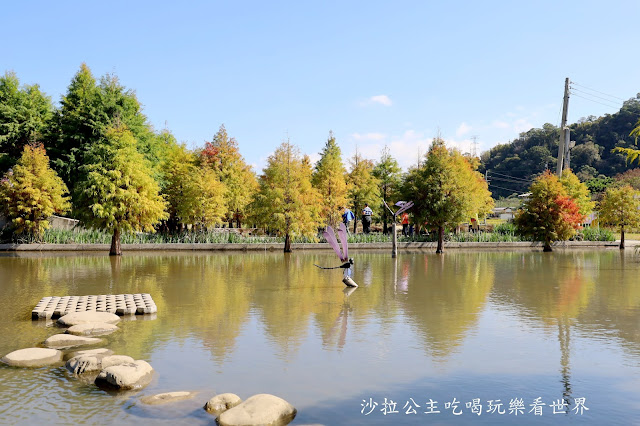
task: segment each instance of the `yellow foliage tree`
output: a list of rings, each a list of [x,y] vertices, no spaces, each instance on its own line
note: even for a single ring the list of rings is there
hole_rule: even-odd
[[[345,207],[347,199],[347,187],[345,179],[346,170],[342,162],[341,152],[332,133],[331,132],[325,146],[321,154],[320,160],[316,163],[315,170],[312,176],[312,182],[314,186],[320,193],[322,206],[321,211],[321,216],[324,223],[333,227],[337,227],[341,217],[341,210]]]
[[[42,145],[25,145],[21,157],[16,165],[4,177],[0,182],[0,200],[2,200],[2,209],[16,228],[17,233],[25,232],[39,237],[49,226],[48,218],[55,213],[61,214],[69,210],[71,206],[67,196],[68,190],[63,181],[49,165],[49,159]]]
[[[595,207],[595,202],[591,201],[591,194],[586,184],[580,181],[579,178],[570,170],[568,169],[563,171],[560,181],[569,196],[573,198],[576,204],[578,205],[580,214],[585,215],[589,215]]]
[[[247,208],[258,188],[257,179],[250,166],[247,165],[239,151],[237,141],[228,135],[224,125],[221,125],[212,142],[206,142],[205,146],[199,153],[199,160],[203,166],[207,166],[215,171],[220,181],[224,184],[225,192],[224,197],[227,208],[227,217],[230,227],[235,220],[237,227],[241,227],[242,220],[247,214]]]
[[[635,190],[629,185],[619,187],[609,187],[600,203],[599,210],[599,218],[602,224],[620,227],[621,237],[620,249],[625,249],[625,227],[635,227],[640,226],[640,191]]]
[[[259,179],[259,189],[251,208],[255,222],[286,237],[284,252],[291,252],[291,238],[298,236],[315,237],[320,222],[319,217],[320,204],[318,192],[311,186],[311,166],[308,157],[302,158],[297,147],[286,141],[281,144],[267,160],[267,165]]]
[[[197,167],[196,162],[196,156],[183,145],[174,145],[170,150],[162,167],[166,186],[163,192],[168,202],[169,219],[171,223],[184,225],[188,224],[201,225],[207,227],[220,223],[227,212],[224,196],[226,192],[225,185],[221,182],[215,171],[208,167]]]
[[[130,131],[123,127],[113,127],[106,131],[104,139],[91,146],[86,156],[87,164],[83,167],[87,176],[78,186],[79,213],[84,222],[90,226],[113,232],[110,255],[122,255],[120,236],[125,232],[154,231],[154,225],[168,216],[165,210],[166,202],[159,193],[159,186],[152,176],[152,171],[142,154],[137,151],[137,141]]]

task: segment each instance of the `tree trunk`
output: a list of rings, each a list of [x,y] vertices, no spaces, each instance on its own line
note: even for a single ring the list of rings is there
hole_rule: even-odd
[[[111,248],[110,249],[109,255],[113,256],[114,255],[120,256],[122,253],[120,238],[120,232],[119,228],[116,227],[112,236]]]
[[[543,252],[552,252],[551,242],[549,241],[545,241],[544,244]]]
[[[357,215],[354,219],[354,223],[353,232],[354,236],[356,234],[357,222],[358,222],[357,219]]]
[[[444,231],[444,226],[439,226],[438,229],[438,243],[436,253],[439,254],[443,253],[443,249]]]
[[[383,209],[383,234],[385,234],[385,235],[390,231],[390,227],[388,227],[388,224],[387,219],[388,221],[387,215],[387,211]]]
[[[620,250],[624,250],[625,248],[625,238],[624,229],[624,225],[622,225],[621,228],[621,240],[619,248]]]
[[[290,235],[287,233],[285,237],[284,253],[289,253],[293,250],[291,250],[291,246]]]

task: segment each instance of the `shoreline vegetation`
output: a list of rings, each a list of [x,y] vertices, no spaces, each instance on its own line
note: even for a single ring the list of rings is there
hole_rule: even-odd
[[[178,233],[131,233],[122,235],[122,245],[149,245],[184,244],[193,245],[204,244],[211,245],[234,244],[250,246],[254,245],[261,246],[267,244],[276,245],[285,243],[285,237],[261,235],[249,235],[248,231],[239,230],[235,228],[219,229],[208,231],[186,231]],[[3,241],[9,245],[94,245],[111,244],[111,237],[109,233],[98,230],[70,230],[48,229],[38,238],[29,234],[13,235],[10,240]],[[498,226],[491,232],[451,232],[445,233],[444,242],[448,244],[455,243],[533,243],[533,241],[517,234],[512,226]],[[612,242],[616,240],[612,232],[604,228],[584,228],[572,241]],[[371,244],[383,244],[392,242],[392,234],[371,233],[369,234],[351,234],[348,238],[349,243],[362,245]],[[398,240],[399,245],[407,245],[407,243],[437,243],[438,236],[433,232],[429,234],[407,236],[399,235]],[[315,238],[304,237],[292,239],[291,244],[322,244],[327,242],[320,236]]]

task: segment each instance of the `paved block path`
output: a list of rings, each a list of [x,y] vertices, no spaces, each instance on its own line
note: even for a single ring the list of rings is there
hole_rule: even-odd
[[[32,320],[57,318],[73,312],[82,312],[86,311],[107,312],[119,315],[152,314],[157,312],[157,308],[150,294],[141,294],[94,295],[80,296],[51,296],[42,298],[32,311]]]

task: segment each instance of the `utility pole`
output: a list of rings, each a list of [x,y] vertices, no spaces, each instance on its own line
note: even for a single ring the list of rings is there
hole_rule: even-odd
[[[570,138],[570,129],[568,126],[564,128],[565,147],[564,152],[564,163],[563,170],[567,170],[570,169],[570,149],[574,147],[575,145],[575,141],[571,141]]]
[[[565,150],[568,151],[568,147],[569,141],[568,134],[565,130],[567,119],[569,96],[569,78],[565,78],[565,85],[563,102],[562,119],[560,127],[561,134],[559,143],[557,165],[557,174],[559,178],[562,176],[563,164]]]

